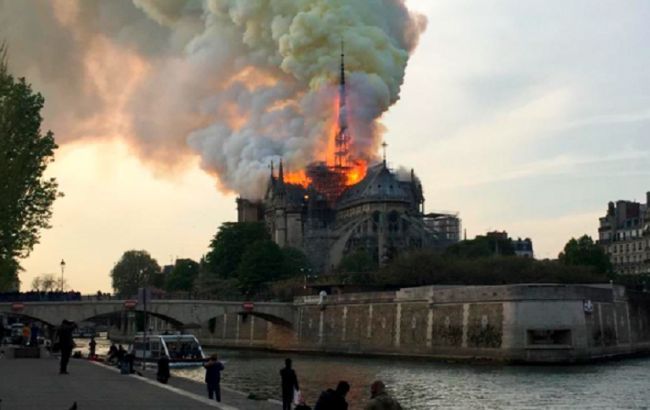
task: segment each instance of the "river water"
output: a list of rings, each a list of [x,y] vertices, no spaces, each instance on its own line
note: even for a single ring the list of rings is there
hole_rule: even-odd
[[[405,410],[457,409],[650,409],[650,359],[630,359],[590,365],[570,366],[511,366],[450,364],[426,360],[411,360],[391,358],[368,358],[291,354],[301,387],[308,404],[313,406],[321,390],[328,387],[334,387],[339,380],[347,380],[352,386],[348,398],[351,410],[362,409],[367,399],[369,383],[379,378],[386,383],[390,391],[400,402]],[[219,355],[226,368],[222,376],[222,384],[241,391],[279,398],[279,370],[283,366],[284,354],[251,351],[219,350]],[[174,370],[175,375],[203,381],[204,373],[202,368]]]
[[[302,392],[309,405],[313,406],[321,391],[326,388],[335,386],[339,380],[347,380],[352,386],[347,398],[351,410],[362,409],[367,399],[370,382],[382,379],[405,410],[454,409],[650,409],[650,358],[620,360],[588,365],[562,366],[505,366],[485,364],[453,364],[423,359],[375,358],[298,354],[290,354],[300,382]],[[222,385],[244,392],[280,399],[279,382],[279,371],[287,354],[242,350],[221,349],[216,352],[226,368],[222,375]],[[204,372],[202,368],[172,370],[173,376],[184,377],[203,382]],[[97,353],[105,354],[110,343],[104,338],[98,338]],[[79,350],[87,351],[87,341],[81,339],[77,341]],[[216,353],[207,349],[206,354]]]

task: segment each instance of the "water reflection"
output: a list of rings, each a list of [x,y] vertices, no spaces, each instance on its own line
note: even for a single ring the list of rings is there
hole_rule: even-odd
[[[340,379],[347,380],[352,385],[348,398],[351,410],[362,409],[367,400],[369,384],[376,379],[382,379],[405,409],[419,410],[440,409],[604,409],[648,409],[650,401],[647,376],[650,371],[650,359],[631,359],[584,366],[507,366],[452,364],[422,360],[286,354],[231,350],[218,350],[221,360],[226,364],[222,384],[237,390],[280,399],[280,381],[279,372],[287,355],[292,358],[305,397],[312,407],[322,390],[329,387],[334,388]],[[204,372],[202,368],[173,370],[173,374],[204,382]],[[105,338],[97,338],[97,354],[105,354],[110,344]],[[87,340],[76,339],[77,349],[87,353]]]
[[[650,359],[636,359],[585,366],[540,367],[450,364],[419,360],[365,358],[332,356],[299,355],[291,354],[304,395],[311,406],[322,390],[334,386],[341,378],[350,382],[352,388],[348,396],[352,409],[362,409],[368,395],[368,386],[374,379],[382,379],[405,409],[421,410],[438,409],[513,409],[542,408],[583,409],[647,408],[650,398],[648,390],[647,374],[650,369]],[[222,383],[238,390],[280,398],[279,372],[286,354],[225,350],[218,351],[226,366]],[[203,381],[203,369],[175,370],[176,375]]]

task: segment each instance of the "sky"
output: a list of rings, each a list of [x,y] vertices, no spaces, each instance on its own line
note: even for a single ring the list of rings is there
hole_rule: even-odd
[[[585,234],[596,236],[599,217],[605,214],[608,201],[620,199],[643,200],[650,189],[650,95],[649,2],[632,0],[623,7],[616,1],[437,1],[410,0],[406,6],[425,15],[428,22],[408,60],[398,100],[381,115],[390,166],[413,168],[423,183],[427,211],[457,211],[469,238],[490,230],[505,230],[513,237],[532,237],[536,258],[555,258],[569,238]],[[65,276],[71,287],[85,293],[111,290],[109,271],[127,249],[146,249],[163,266],[178,257],[200,258],[221,223],[236,220],[234,192],[226,192],[205,158],[180,144],[175,151],[150,141],[136,144],[123,116],[128,111],[129,82],[151,77],[151,72],[137,56],[110,45],[91,43],[81,45],[98,51],[92,62],[108,69],[93,82],[106,97],[98,102],[88,97],[87,86],[56,70],[74,70],[74,59],[34,70],[27,49],[10,47],[20,33],[14,27],[35,28],[42,16],[11,4],[11,0],[0,0],[0,23],[11,18],[13,26],[0,24],[0,35],[9,38],[11,68],[21,71],[46,98],[45,126],[52,129],[61,147],[47,173],[56,177],[65,196],[55,201],[52,228],[43,232],[40,242],[23,262],[23,289],[29,288],[32,278],[44,273],[60,273],[60,260],[66,260]],[[106,105],[101,117],[83,116],[82,108],[97,103]],[[138,32],[158,36],[155,24],[137,22]],[[183,92],[174,95],[173,107],[184,106]],[[161,112],[147,120],[152,123],[170,113]],[[58,52],[48,56],[45,50],[37,57],[56,59]],[[59,19],[66,22],[66,8],[62,6]],[[61,94],[58,89],[80,90],[76,93]],[[151,151],[157,160],[142,153]],[[26,0],[38,8],[40,2]]]

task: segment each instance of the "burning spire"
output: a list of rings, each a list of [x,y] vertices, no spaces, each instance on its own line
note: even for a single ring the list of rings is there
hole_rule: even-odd
[[[335,168],[341,169],[347,167],[349,158],[349,149],[350,137],[348,131],[346,104],[345,71],[344,50],[344,43],[341,39],[341,57],[340,72],[339,95],[338,129],[335,139]]]

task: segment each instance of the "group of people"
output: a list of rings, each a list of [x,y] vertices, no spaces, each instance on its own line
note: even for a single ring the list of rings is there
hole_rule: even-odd
[[[25,302],[48,301],[76,301],[81,300],[81,295],[79,292],[71,291],[30,291],[26,292],[0,292],[0,302]]]
[[[209,399],[216,399],[217,403],[221,401],[221,391],[220,387],[221,373],[225,368],[222,362],[218,361],[218,354],[213,354],[203,366],[205,369],[205,381],[207,388]],[[165,385],[170,378],[170,361],[168,356],[163,354],[157,361],[157,380]]]
[[[38,339],[41,334],[41,328],[35,323],[29,323],[21,325],[17,324],[13,325],[14,327],[6,328],[0,322],[0,344],[12,344],[35,347],[39,345]],[[14,328],[15,326],[21,326],[18,328]]]
[[[346,398],[347,394],[350,389],[350,384],[346,381],[340,381],[337,385],[335,389],[327,389],[321,393],[315,405],[314,410],[348,410],[348,405]],[[285,367],[280,370],[282,395],[283,410],[291,410],[293,404],[296,400],[296,393],[300,391],[297,375],[292,367],[292,360],[287,358],[285,361]],[[390,396],[386,390],[385,384],[381,381],[377,380],[370,385],[370,400],[366,405],[364,410],[403,410],[397,400]],[[299,396],[297,399],[298,403],[294,410],[312,410],[306,404],[303,398]]]
[[[134,366],[135,356],[132,352],[128,352],[121,344],[117,346],[113,343],[109,348],[107,358],[107,362],[111,364],[116,365],[123,373],[128,374],[134,373]],[[93,353],[94,347],[90,344],[91,352],[91,356]]]
[[[297,375],[292,366],[292,360],[288,358],[285,361],[285,367],[280,370],[282,399],[283,410],[291,410],[294,403],[298,402],[294,410],[311,410],[299,393],[300,389]],[[313,410],[348,410],[348,405],[346,397],[350,389],[350,384],[346,381],[340,381],[334,389],[327,389],[321,393],[315,405]],[[217,403],[221,401],[221,372],[226,368],[219,359],[217,354],[213,354],[203,365],[205,372],[205,380],[209,399],[216,399]],[[64,319],[57,331],[57,341],[55,347],[61,350],[60,374],[68,374],[67,368],[72,351],[74,347],[73,334],[76,324]],[[378,380],[370,385],[370,399],[364,410],[403,410],[398,401],[389,395],[383,382]],[[112,344],[109,349],[107,360],[111,363],[117,364],[124,373],[133,373],[133,354],[128,353],[121,345]],[[165,385],[170,378],[170,358],[163,354],[157,362],[157,380]],[[89,343],[90,351],[90,358],[94,357],[96,343],[93,337]]]

